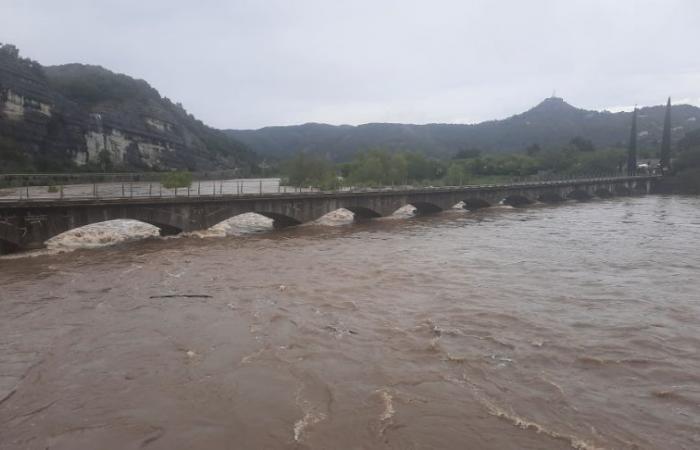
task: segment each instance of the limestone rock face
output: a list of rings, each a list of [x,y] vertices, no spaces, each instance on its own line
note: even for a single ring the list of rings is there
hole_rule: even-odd
[[[0,45],[0,172],[73,170],[80,167],[97,170],[116,169],[143,170],[187,169],[191,170],[240,169],[244,175],[255,162],[255,155],[237,140],[205,125],[186,112],[182,106],[160,96],[158,92],[144,81],[111,72],[101,67],[78,64],[42,67],[39,63],[21,57],[13,45]]]

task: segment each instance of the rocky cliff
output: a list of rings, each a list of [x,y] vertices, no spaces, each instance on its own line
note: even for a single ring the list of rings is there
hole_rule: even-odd
[[[186,112],[182,106],[160,96],[158,92],[144,81],[111,72],[101,67],[77,64],[47,67],[21,57],[13,45],[0,45],[0,172],[74,170],[81,167],[87,170],[164,170],[173,168],[195,170],[227,169],[238,168],[245,174],[255,162],[255,156],[239,141],[205,125]]]

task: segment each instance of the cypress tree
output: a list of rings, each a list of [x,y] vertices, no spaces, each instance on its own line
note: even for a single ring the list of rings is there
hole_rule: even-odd
[[[662,171],[668,170],[670,166],[671,138],[671,99],[669,96],[667,103],[665,115],[664,125],[661,145],[660,156],[660,164]]]
[[[630,138],[628,150],[627,167],[627,172],[630,177],[636,175],[637,167],[637,108],[635,107],[632,118],[632,122]]]

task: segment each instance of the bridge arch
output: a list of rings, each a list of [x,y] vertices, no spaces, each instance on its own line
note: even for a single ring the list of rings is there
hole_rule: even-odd
[[[269,218],[273,220],[273,227],[276,229],[280,229],[292,226],[300,225],[302,222],[290,216],[285,215],[280,213],[260,211],[250,211],[256,213]]]
[[[630,195],[632,191],[631,192],[630,188],[624,185],[616,185],[615,188],[615,194],[617,195],[621,195],[625,196],[626,195]]]
[[[415,214],[418,215],[432,214],[437,213],[442,211],[444,209],[433,203],[421,201],[416,201],[408,203],[415,208]]]
[[[492,206],[489,202],[483,199],[479,198],[469,198],[462,201],[463,203],[463,208],[471,211]]]
[[[572,191],[567,195],[568,200],[569,199],[583,201],[589,200],[592,198],[591,194],[586,191],[582,189],[576,189]]]
[[[64,216],[57,217],[49,224],[40,221],[36,225],[24,224],[20,226],[10,224],[0,223],[0,254],[16,252],[24,248],[41,248],[45,246],[47,241],[68,232],[92,225],[119,220],[129,220],[151,225],[157,228],[161,236],[176,235],[184,231],[177,226],[161,221],[148,219],[136,214],[125,214],[115,213],[111,213],[97,215],[87,214],[76,215],[71,220]]]
[[[557,203],[565,201],[565,197],[564,199],[559,193],[552,191],[548,191],[550,192],[545,192],[538,196],[537,200],[543,203]]]
[[[502,204],[511,206],[516,207],[527,205],[533,203],[529,198],[523,195],[519,194],[512,194],[502,199]]]
[[[359,206],[345,206],[344,209],[346,209],[353,213],[355,219],[369,219],[381,217],[381,214],[370,208]]]
[[[47,238],[42,242],[38,241],[29,243],[28,248],[39,248],[55,244],[61,247],[67,246],[71,248],[86,248],[108,246],[125,242],[151,238],[157,235],[166,236],[179,233],[181,229],[165,224],[159,224],[165,228],[159,228],[157,223],[150,223],[144,220],[130,219],[110,219],[106,220],[98,220],[72,227],[66,227],[62,230],[56,230],[57,232],[47,234]]]
[[[180,228],[172,225],[159,222],[142,220],[138,219],[126,219],[129,220],[134,220],[154,226],[158,228],[161,236],[170,236],[179,234],[184,231]],[[100,223],[99,221],[94,223]]]
[[[595,190],[595,195],[600,198],[609,198],[614,196],[614,195],[609,189],[605,188],[600,188]]]
[[[146,219],[138,217],[131,217],[127,215],[122,217],[96,218],[72,224],[67,224],[67,226],[55,229],[55,232],[49,233],[46,238],[47,240],[66,232],[78,229],[86,226],[99,224],[119,220],[127,220],[134,221],[154,226],[154,227],[158,228],[160,236],[170,236],[180,234],[183,230],[177,226],[159,221]]]

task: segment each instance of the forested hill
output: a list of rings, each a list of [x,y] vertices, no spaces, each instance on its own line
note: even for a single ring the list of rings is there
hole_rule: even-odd
[[[595,146],[601,148],[627,145],[631,121],[631,112],[614,113],[584,110],[570,105],[560,98],[552,97],[545,100],[530,110],[503,120],[494,120],[473,125],[453,124],[432,124],[420,125],[381,123],[373,123],[356,126],[343,125],[339,126],[312,123],[296,126],[268,127],[257,130],[227,130],[229,135],[247,144],[250,148],[264,156],[283,158],[300,151],[322,154],[336,161],[349,160],[356,152],[372,148],[382,148],[390,150],[413,150],[439,157],[449,157],[464,149],[478,149],[485,153],[521,151],[534,144],[544,148],[556,148],[565,146],[576,136],[592,141]],[[661,138],[665,105],[640,108],[638,124],[640,149],[657,149]],[[672,108],[674,141],[678,141],[689,131],[700,128],[700,108],[687,105],[677,105]]]
[[[98,66],[75,64],[45,67],[34,61],[20,57],[17,48],[11,45],[0,45],[0,172],[91,170],[164,170],[176,168],[194,170],[239,169],[244,175],[256,161],[255,155],[242,143],[220,131],[207,126],[187,112],[182,106],[163,97],[145,81],[118,74]]]

